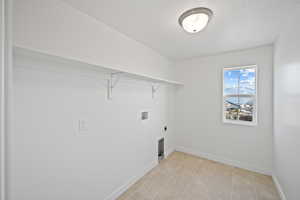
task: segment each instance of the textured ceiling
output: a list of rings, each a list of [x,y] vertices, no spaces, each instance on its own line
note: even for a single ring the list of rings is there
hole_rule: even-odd
[[[297,0],[203,0],[103,0],[62,0],[75,8],[97,19],[128,36],[146,45],[161,54],[173,60],[179,60],[199,56],[209,55],[223,52],[254,47],[263,45],[273,43],[280,32],[282,26],[285,22],[286,17],[291,11]],[[182,30],[178,23],[178,18],[183,11],[200,6],[208,7],[213,10],[214,16],[206,30],[194,35],[188,34]]]

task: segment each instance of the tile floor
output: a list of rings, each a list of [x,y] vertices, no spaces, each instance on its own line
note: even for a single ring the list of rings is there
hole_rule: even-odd
[[[279,196],[271,177],[212,161],[183,153],[179,152],[174,152],[166,159],[160,162],[161,163],[142,178],[117,199],[119,200],[280,200]]]

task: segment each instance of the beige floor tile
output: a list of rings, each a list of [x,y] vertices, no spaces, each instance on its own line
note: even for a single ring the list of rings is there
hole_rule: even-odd
[[[246,170],[234,167],[205,159],[179,152],[174,152],[166,159],[160,162],[160,164],[148,173],[117,199],[120,200],[280,200],[274,184],[271,177]]]

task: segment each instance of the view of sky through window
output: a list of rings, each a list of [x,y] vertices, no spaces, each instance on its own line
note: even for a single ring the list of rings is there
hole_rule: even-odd
[[[227,120],[246,121],[250,122],[254,121],[254,116],[255,112],[254,108],[256,99],[256,67],[249,67],[245,68],[241,67],[237,68],[224,69],[223,86],[224,91],[223,91],[225,118]]]

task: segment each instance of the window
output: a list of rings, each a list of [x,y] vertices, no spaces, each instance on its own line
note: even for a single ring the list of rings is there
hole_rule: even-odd
[[[257,104],[256,106],[257,98],[257,66],[243,66],[245,67],[224,68],[223,73],[223,121],[226,123],[231,123],[249,125],[256,125],[257,121]]]

